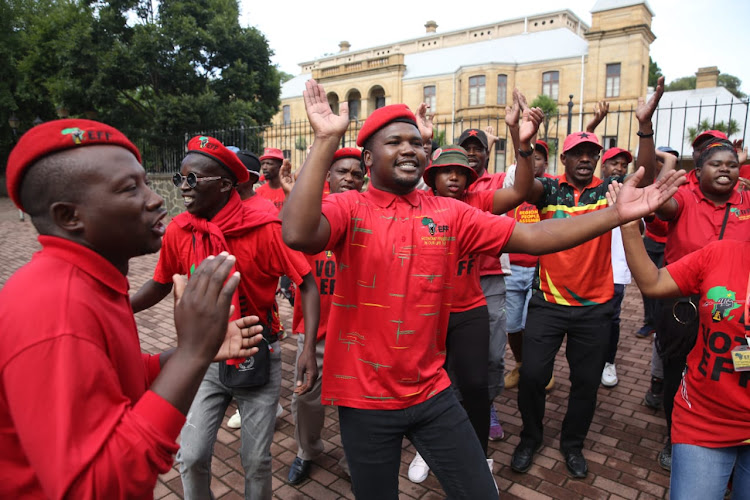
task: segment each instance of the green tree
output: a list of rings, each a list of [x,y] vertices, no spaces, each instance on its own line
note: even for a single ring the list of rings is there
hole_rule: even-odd
[[[662,70],[654,60],[649,56],[649,69],[648,82],[648,86],[652,87],[656,87],[658,78],[663,76]]]
[[[558,103],[550,97],[545,95],[538,95],[530,104],[531,107],[539,107],[544,113],[544,120],[542,124],[544,128],[544,137],[545,143],[548,139],[548,133],[550,124],[552,119],[556,120],[559,118]]]
[[[736,97],[742,99],[746,98],[748,96],[740,90],[742,83],[741,79],[735,76],[728,74],[720,74],[718,77],[718,85],[725,88],[730,92]]]
[[[695,89],[696,87],[696,76],[687,76],[685,77],[681,77],[674,80],[665,86],[665,91],[677,91]]]
[[[709,130],[718,130],[725,133],[729,137],[739,132],[739,125],[737,121],[731,118],[728,123],[721,121],[713,124],[707,119],[703,119],[696,127],[688,127],[687,130],[691,144],[700,133]]]

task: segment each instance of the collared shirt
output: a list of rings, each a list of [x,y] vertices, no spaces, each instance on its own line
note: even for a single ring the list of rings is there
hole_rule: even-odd
[[[185,421],[184,416],[164,399],[148,389],[159,372],[159,356],[142,355],[128,292],[128,280],[108,261],[94,251],[67,240],[49,236],[39,236],[42,250],[12,276],[0,292],[0,457],[0,498],[152,498],[158,474],[170,470],[177,447],[176,439]]]
[[[323,200],[322,212],[330,224],[331,234],[326,248],[335,252],[338,264],[336,287],[329,320],[324,363],[322,397],[323,403],[366,409],[401,409],[420,403],[449,386],[451,382],[443,368],[445,360],[445,341],[457,263],[461,256],[476,253],[498,255],[510,236],[515,222],[510,218],[493,216],[454,199],[431,196],[416,190],[402,197],[370,187],[364,194],[353,191],[331,195]]]
[[[256,195],[258,195],[266,199],[272,203],[277,209],[277,211],[281,211],[283,207],[285,199],[285,193],[281,187],[274,189],[269,186],[271,185],[267,183],[258,187],[255,191]]]
[[[614,293],[611,259],[611,233],[609,232],[568,250],[540,256],[538,274],[539,284],[544,300],[561,305],[574,306],[582,306],[602,304],[611,299]],[[613,177],[603,180],[594,176],[591,182],[580,191],[567,181],[566,175],[555,178],[539,178],[545,190],[536,205],[538,209],[541,220],[574,217],[606,208],[607,204],[606,195],[609,185],[613,180],[622,181],[623,177]]]
[[[718,240],[727,208],[729,212],[723,239],[746,241],[750,240],[750,197],[747,192],[733,190],[727,203],[719,206],[707,199],[700,188],[699,180],[694,176],[688,176],[689,182],[679,188],[673,198],[677,203],[678,208],[674,217],[668,221],[668,235],[665,250],[665,264],[675,262],[684,256],[702,248],[710,242]]]
[[[699,310],[700,327],[695,345],[687,357],[687,369],[675,398],[672,420],[672,442],[715,448],[746,445],[750,442],[750,390],[748,386],[748,372],[734,371],[730,352],[739,345],[747,346],[746,326],[750,320],[744,314],[750,270],[750,242],[723,240],[713,242],[667,266],[667,270],[684,296],[700,293]]]

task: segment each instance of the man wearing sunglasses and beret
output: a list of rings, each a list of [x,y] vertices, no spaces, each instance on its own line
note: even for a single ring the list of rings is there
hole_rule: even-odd
[[[279,276],[286,274],[299,287],[305,324],[310,326],[307,337],[315,340],[319,318],[319,294],[309,265],[301,254],[288,248],[282,241],[280,220],[272,212],[255,208],[241,201],[235,185],[249,181],[249,172],[236,155],[213,137],[197,136],[189,141],[187,154],[172,181],[181,191],[186,211],[174,218],[166,229],[161,254],[153,277],[132,298],[133,311],[137,312],[156,304],[170,292],[172,274],[191,274],[194,268],[205,256],[226,250],[236,256],[236,270],[240,272],[240,282],[234,301],[236,316],[251,310],[264,323],[265,355],[235,361],[233,365],[214,363],[208,369],[189,413],[181,434],[181,448],[177,455],[186,498],[210,498],[211,464],[212,452],[224,414],[232,398],[237,400],[242,422],[240,455],[245,472],[245,499],[271,499],[271,453],[270,452],[281,384],[281,355],[278,335],[281,330],[275,296]],[[311,342],[296,384],[301,392],[307,392],[317,377],[314,343]]]

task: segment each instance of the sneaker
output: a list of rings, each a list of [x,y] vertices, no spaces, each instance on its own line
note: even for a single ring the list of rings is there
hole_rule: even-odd
[[[655,331],[655,328],[649,325],[644,325],[634,334],[638,337],[641,338],[647,338],[651,336]]]
[[[489,458],[491,459],[486,459],[486,460],[490,473],[493,477],[493,481],[494,481],[497,493],[499,494],[499,488],[497,484],[497,482],[494,477],[493,467],[494,463],[493,459]]]
[[[241,419],[240,415],[239,410],[235,410],[237,411],[231,416],[227,422],[227,427],[231,428],[232,429],[239,429],[241,426]]]
[[[489,439],[492,441],[499,441],[504,439],[504,432],[502,427],[498,419],[494,405],[495,404],[491,404],[490,409],[490,416]]]
[[[550,391],[554,388],[555,382],[554,374],[553,374],[550,379],[548,383],[545,387],[545,391],[549,392]]]
[[[520,379],[520,375],[519,368],[521,366],[519,362],[512,371],[508,372],[505,376],[505,389],[511,389],[517,387]]]
[[[646,406],[654,410],[658,410],[662,408],[663,402],[663,380],[655,377],[652,377],[650,388],[645,395],[643,403]]]
[[[661,467],[667,471],[671,471],[672,453],[672,449],[671,440],[669,437],[663,449],[659,452],[658,457],[658,462]]]
[[[618,381],[615,364],[611,363],[605,363],[601,378],[601,384],[606,387],[613,387],[617,385]]]
[[[412,461],[409,466],[408,473],[408,477],[411,482],[416,483],[420,483],[424,481],[428,476],[429,472],[429,467],[419,453],[417,453]]]
[[[281,404],[279,402],[277,405],[276,416],[276,418],[279,418],[284,412],[284,410]]]

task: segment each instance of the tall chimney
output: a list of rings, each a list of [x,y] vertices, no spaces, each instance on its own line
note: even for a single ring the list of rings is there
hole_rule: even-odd
[[[437,29],[438,25],[437,24],[434,20],[430,20],[428,21],[427,21],[425,25],[424,25],[426,29],[426,33],[435,33]]]
[[[711,67],[707,67],[699,68],[696,74],[696,89],[705,88],[714,88],[718,86],[718,77],[720,72],[716,66]]]
[[[348,52],[350,49],[351,44],[347,41],[341,41],[339,44],[340,52]]]

